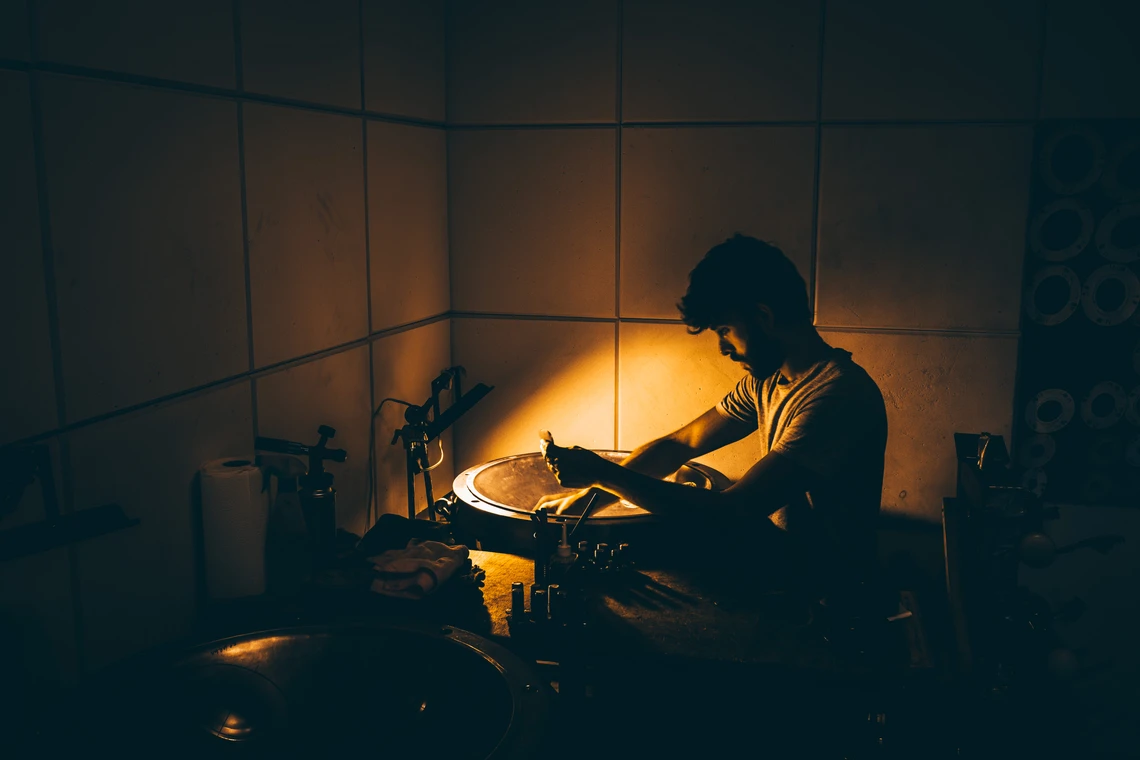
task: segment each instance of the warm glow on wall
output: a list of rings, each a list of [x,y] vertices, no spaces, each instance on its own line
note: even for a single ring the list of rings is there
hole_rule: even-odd
[[[537,451],[539,429],[549,429],[559,443],[609,450],[614,444],[614,327],[608,323],[575,323],[559,321],[456,320],[454,328],[457,364],[466,366],[470,380],[494,385],[496,389],[456,425],[456,471],[505,456]]]

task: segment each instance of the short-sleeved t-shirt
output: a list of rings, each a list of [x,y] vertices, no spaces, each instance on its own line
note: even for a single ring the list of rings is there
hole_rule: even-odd
[[[763,457],[772,452],[791,459],[817,476],[809,491],[771,515],[771,520],[808,554],[805,558],[830,581],[838,574],[855,573],[865,576],[876,560],[875,524],[880,508],[887,430],[886,413],[882,395],[874,380],[843,349],[832,349],[828,356],[797,377],[789,379],[778,372],[763,380],[747,374],[716,407],[719,414],[744,422],[756,430]]]

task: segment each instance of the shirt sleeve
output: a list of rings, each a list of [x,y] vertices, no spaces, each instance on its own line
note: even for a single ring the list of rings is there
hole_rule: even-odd
[[[825,392],[805,401],[797,410],[778,441],[773,445],[772,450],[825,478],[831,479],[843,472],[849,472],[853,461],[861,460],[864,454],[873,448],[880,437],[885,436],[885,420],[881,397],[872,398],[868,392],[852,392],[851,388],[841,391]]]
[[[758,388],[755,379],[750,375],[746,375],[738,383],[714,408],[723,416],[743,422],[755,428],[759,426],[759,419],[756,393]]]

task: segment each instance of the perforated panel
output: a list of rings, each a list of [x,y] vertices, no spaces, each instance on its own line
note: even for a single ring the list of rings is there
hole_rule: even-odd
[[[1038,129],[1030,218],[1028,223],[1019,384],[1014,442],[1017,463],[1026,470],[1024,483],[1050,501],[1140,507],[1140,262],[1140,121],[1100,121],[1076,123],[1043,122]]]

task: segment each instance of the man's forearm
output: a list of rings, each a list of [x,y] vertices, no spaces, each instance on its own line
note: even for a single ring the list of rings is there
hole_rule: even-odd
[[[713,519],[734,509],[733,500],[728,494],[662,480],[615,463],[608,463],[596,487],[641,506],[649,512],[668,518],[676,517],[695,520]]]
[[[637,448],[620,463],[628,470],[653,478],[662,479],[672,474],[692,458],[693,452],[688,446],[668,437],[662,437]]]

